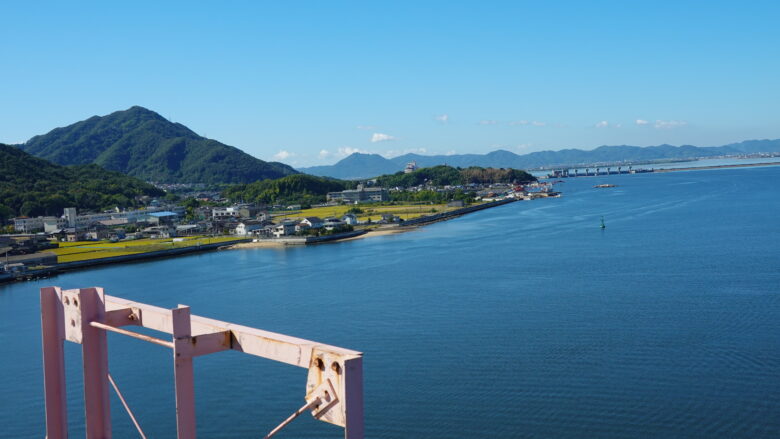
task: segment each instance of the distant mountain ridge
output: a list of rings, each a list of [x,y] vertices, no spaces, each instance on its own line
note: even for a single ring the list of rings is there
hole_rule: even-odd
[[[643,147],[623,145],[617,146],[601,146],[592,150],[568,149],[557,151],[542,151],[519,155],[502,149],[485,154],[432,155],[407,154],[389,159],[377,154],[355,153],[333,165],[299,168],[300,171],[314,175],[345,179],[371,178],[379,175],[390,174],[403,170],[406,164],[413,161],[420,167],[428,167],[445,164],[457,167],[475,166],[501,168],[530,169],[542,167],[555,167],[587,165],[598,163],[615,163],[625,161],[633,162],[669,159],[685,159],[713,157],[727,155],[780,152],[780,139],[772,140],[750,140],[716,147],[698,147],[690,145],[675,146],[665,145]]]
[[[182,124],[170,122],[157,113],[142,107],[134,106],[127,110],[114,112],[106,116],[95,116],[62,128],[57,128],[44,135],[35,136],[25,143],[18,146],[26,152],[61,165],[85,164],[94,163],[106,169],[117,171],[149,181],[165,183],[246,183],[271,178],[277,178],[297,173],[292,167],[281,163],[262,161],[234,147],[200,136]]]

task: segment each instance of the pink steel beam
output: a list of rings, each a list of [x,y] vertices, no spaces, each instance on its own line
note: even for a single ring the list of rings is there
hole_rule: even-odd
[[[43,365],[44,373],[44,393],[46,417],[46,430],[48,439],[67,439],[67,414],[63,344],[64,338],[64,329],[63,304],[60,297],[61,293],[60,288],[54,287],[47,287],[40,290],[41,309]]]
[[[192,314],[191,319],[192,336],[196,338],[201,335],[227,331],[231,333],[229,349],[309,369],[311,362],[311,353],[314,348],[342,358],[346,358],[354,356],[362,356],[361,352],[323,344],[312,341],[244,326],[198,316]],[[172,320],[170,310],[163,308],[131,301],[113,296],[105,295],[107,312],[124,308],[138,310],[139,318],[136,324],[165,333],[172,334]]]
[[[105,308],[102,289],[80,289],[78,296],[79,300],[75,305],[79,307],[81,312],[82,351],[83,363],[86,428],[86,439],[108,439],[112,438],[109,399],[107,341],[105,332],[88,324],[93,321],[104,321]]]
[[[173,344],[175,389],[176,401],[177,429],[178,438],[195,439],[196,431],[194,389],[194,379],[192,355],[190,315],[190,307],[180,305],[177,309],[171,310],[173,330]]]

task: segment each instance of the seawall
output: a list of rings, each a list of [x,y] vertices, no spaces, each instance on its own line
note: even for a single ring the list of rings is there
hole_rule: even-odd
[[[56,268],[60,270],[72,270],[92,266],[143,260],[166,257],[177,256],[182,254],[207,251],[217,249],[220,247],[227,246],[241,242],[246,242],[251,239],[237,239],[232,241],[190,246],[150,252],[95,259],[56,264]]]
[[[416,226],[444,220],[454,217],[460,216],[469,213],[502,205],[514,202],[519,200],[513,198],[507,198],[507,199],[490,202],[449,211],[427,216],[420,217],[400,223],[400,227]]]

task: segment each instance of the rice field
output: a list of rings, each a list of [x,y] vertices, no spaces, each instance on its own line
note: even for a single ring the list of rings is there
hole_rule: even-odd
[[[404,204],[402,205],[361,205],[358,207],[364,212],[356,215],[359,221],[364,222],[370,219],[372,223],[381,220],[383,214],[391,214],[399,217],[405,220],[413,219],[422,216],[454,210],[458,208],[453,207],[449,207],[445,204]],[[321,218],[332,217],[340,218],[350,209],[356,206],[348,205],[340,205],[336,206],[317,207],[294,212],[273,217],[277,220],[288,218],[290,219],[308,217],[317,217]]]
[[[181,241],[175,242],[171,239],[145,239],[130,241],[123,241],[114,243],[106,241],[60,242],[58,249],[47,250],[57,255],[58,263],[72,262],[151,252],[163,250],[224,242],[235,241],[237,237],[214,237],[197,236],[185,238]]]

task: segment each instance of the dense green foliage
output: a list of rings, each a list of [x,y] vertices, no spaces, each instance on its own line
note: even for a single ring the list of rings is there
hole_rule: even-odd
[[[451,185],[451,186],[475,183],[480,184],[505,183],[524,183],[537,180],[536,178],[524,171],[515,169],[505,169],[472,167],[461,169],[443,165],[426,168],[422,168],[410,173],[399,172],[391,175],[385,175],[377,178],[377,185],[384,187],[409,187],[427,184],[438,186]]]
[[[301,174],[297,174],[273,180],[266,180],[232,186],[223,191],[223,196],[235,202],[249,202],[269,204],[294,204],[309,205],[324,202],[328,192],[340,191],[356,187],[355,183],[351,182]]]
[[[467,204],[473,202],[475,197],[473,192],[465,192],[460,189],[452,191],[442,191],[424,190],[412,192],[413,191],[394,191],[390,193],[390,199],[394,202],[430,202],[438,204],[456,200],[461,200]]]
[[[121,208],[139,206],[136,197],[141,195],[160,196],[166,195],[163,191],[139,180],[119,173],[105,170],[96,165],[60,166],[32,156],[15,147],[0,144],[0,220],[20,215],[32,216],[47,215],[62,215],[64,207],[76,207],[80,209],[93,210],[117,207]]]
[[[249,202],[269,204],[300,204],[304,206],[324,202],[328,192],[340,191],[355,188],[357,183],[352,181],[339,180],[302,174],[297,174],[278,179],[259,181],[254,183],[234,185],[223,191],[223,196],[234,202]],[[537,180],[531,175],[521,170],[470,167],[466,169],[460,169],[447,166],[437,166],[430,168],[423,168],[408,174],[401,172],[391,175],[377,177],[377,185],[385,188],[402,187],[409,187],[427,184],[435,186],[500,183],[524,183]],[[390,193],[391,201],[420,202],[445,202],[453,200],[462,200],[467,203],[473,201],[473,195],[459,189],[452,191],[423,190],[414,192],[394,191]]]
[[[246,183],[262,179],[277,178],[296,173],[294,169],[281,163],[265,162],[249,155],[238,149],[198,135],[182,124],[172,123],[155,112],[136,106],[124,111],[119,111],[103,117],[95,116],[69,126],[55,129],[44,135],[34,137],[21,147],[26,152],[62,165],[95,163],[107,169],[117,171],[149,181],[164,183]]]

